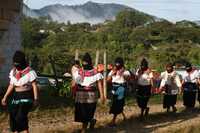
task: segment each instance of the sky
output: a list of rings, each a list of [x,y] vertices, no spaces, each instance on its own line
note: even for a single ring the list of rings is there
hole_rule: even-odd
[[[174,22],[182,20],[189,20],[193,21],[200,20],[200,12],[199,14],[200,6],[200,0],[90,0],[91,1],[101,3],[116,3],[126,5],[149,14],[154,15],[161,18],[164,18],[170,21]],[[88,0],[24,0],[24,1],[30,8],[37,9],[41,8],[47,5],[54,4],[73,5],[78,5],[86,3]]]

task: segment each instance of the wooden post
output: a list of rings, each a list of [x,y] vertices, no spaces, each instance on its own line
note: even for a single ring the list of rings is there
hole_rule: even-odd
[[[79,60],[79,53],[78,49],[76,49],[75,54],[75,60]]]
[[[96,53],[95,66],[97,66],[99,62],[99,50],[97,50]]]
[[[49,55],[49,59],[54,73],[54,78],[56,82],[56,87],[58,87],[58,83],[60,83],[58,81],[57,74],[54,62],[51,55],[50,57]]]
[[[107,60],[106,49],[104,52],[104,74],[103,72],[104,77],[103,84],[104,90],[104,94],[107,99]]]

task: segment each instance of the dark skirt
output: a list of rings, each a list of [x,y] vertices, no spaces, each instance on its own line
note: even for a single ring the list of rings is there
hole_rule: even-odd
[[[118,100],[115,96],[112,101],[112,103],[109,113],[112,114],[117,115],[123,112],[124,107],[125,103],[125,98]]]
[[[112,105],[111,105],[109,113],[112,114],[117,115],[123,112],[124,107],[125,103],[125,93],[127,89],[127,87],[125,83],[121,84],[117,83],[112,83]]]
[[[194,107],[195,105],[196,99],[196,95],[198,88],[197,84],[188,82],[187,82],[183,84],[183,90],[184,88],[183,95],[183,102],[184,106],[189,107]]]
[[[183,102],[184,106],[189,107],[194,107],[195,106],[196,96],[196,92],[194,91],[184,91],[183,94]]]
[[[94,119],[94,115],[96,110],[96,104],[98,103],[75,103],[75,122],[80,122],[85,123],[89,122]]]
[[[32,107],[33,103],[32,93],[31,91],[28,91],[24,92],[16,92],[14,93],[12,102],[9,109],[10,119],[10,127],[12,132],[20,132],[26,130],[28,130],[28,114]]]
[[[177,95],[166,95],[168,94],[164,95],[163,102],[163,108],[169,108],[171,106],[175,106],[177,99]]]
[[[138,106],[142,109],[148,108],[147,107],[147,106],[149,99],[151,95],[151,85],[143,86],[139,85],[137,91],[136,95],[137,94],[136,98]]]
[[[200,88],[198,88],[198,95],[197,99],[200,104]]]

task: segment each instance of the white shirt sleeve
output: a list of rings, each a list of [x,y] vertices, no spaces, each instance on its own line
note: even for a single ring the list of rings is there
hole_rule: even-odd
[[[200,78],[199,75],[199,71],[196,70],[195,72],[195,76],[198,80]]]
[[[160,76],[160,77],[162,80],[165,76],[165,72],[162,72]]]
[[[97,73],[99,74],[96,74],[96,81],[102,80],[104,77],[101,73]]]
[[[13,73],[13,69],[12,69],[9,74],[10,84],[13,85],[14,85],[14,80],[13,82],[14,78],[13,80],[14,76]]]
[[[160,88],[164,87],[166,83],[167,82],[163,79],[162,79],[160,84]]]
[[[111,70],[108,75],[109,76],[111,76],[113,71]]]
[[[153,78],[153,72],[150,72],[149,77],[152,78]]]
[[[165,77],[165,72],[162,72],[160,76],[161,81],[160,86],[160,88],[164,87],[166,82]]]
[[[176,85],[180,88],[182,85],[179,75],[176,75],[175,79]]]
[[[182,79],[185,81],[186,81],[187,73],[185,71],[182,75]]]
[[[122,74],[125,76],[130,76],[131,75],[129,71],[126,71]]]
[[[137,69],[135,75],[138,76],[139,74],[139,69]]]
[[[198,72],[198,76],[200,79],[200,69]]]
[[[33,70],[31,70],[29,74],[30,74],[29,81],[32,82],[35,80],[36,80],[37,76],[36,72]]]
[[[74,79],[77,84],[81,84],[83,81],[82,77],[81,76],[80,74],[79,76],[78,70],[74,75]]]

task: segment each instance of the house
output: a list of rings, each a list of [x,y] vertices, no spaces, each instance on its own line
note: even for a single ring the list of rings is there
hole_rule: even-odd
[[[9,80],[8,78],[9,72],[12,67],[12,57],[15,51],[21,49],[21,37],[20,30],[21,32],[20,25],[20,20],[23,2],[23,0],[0,0],[0,87],[5,86],[7,85]]]

